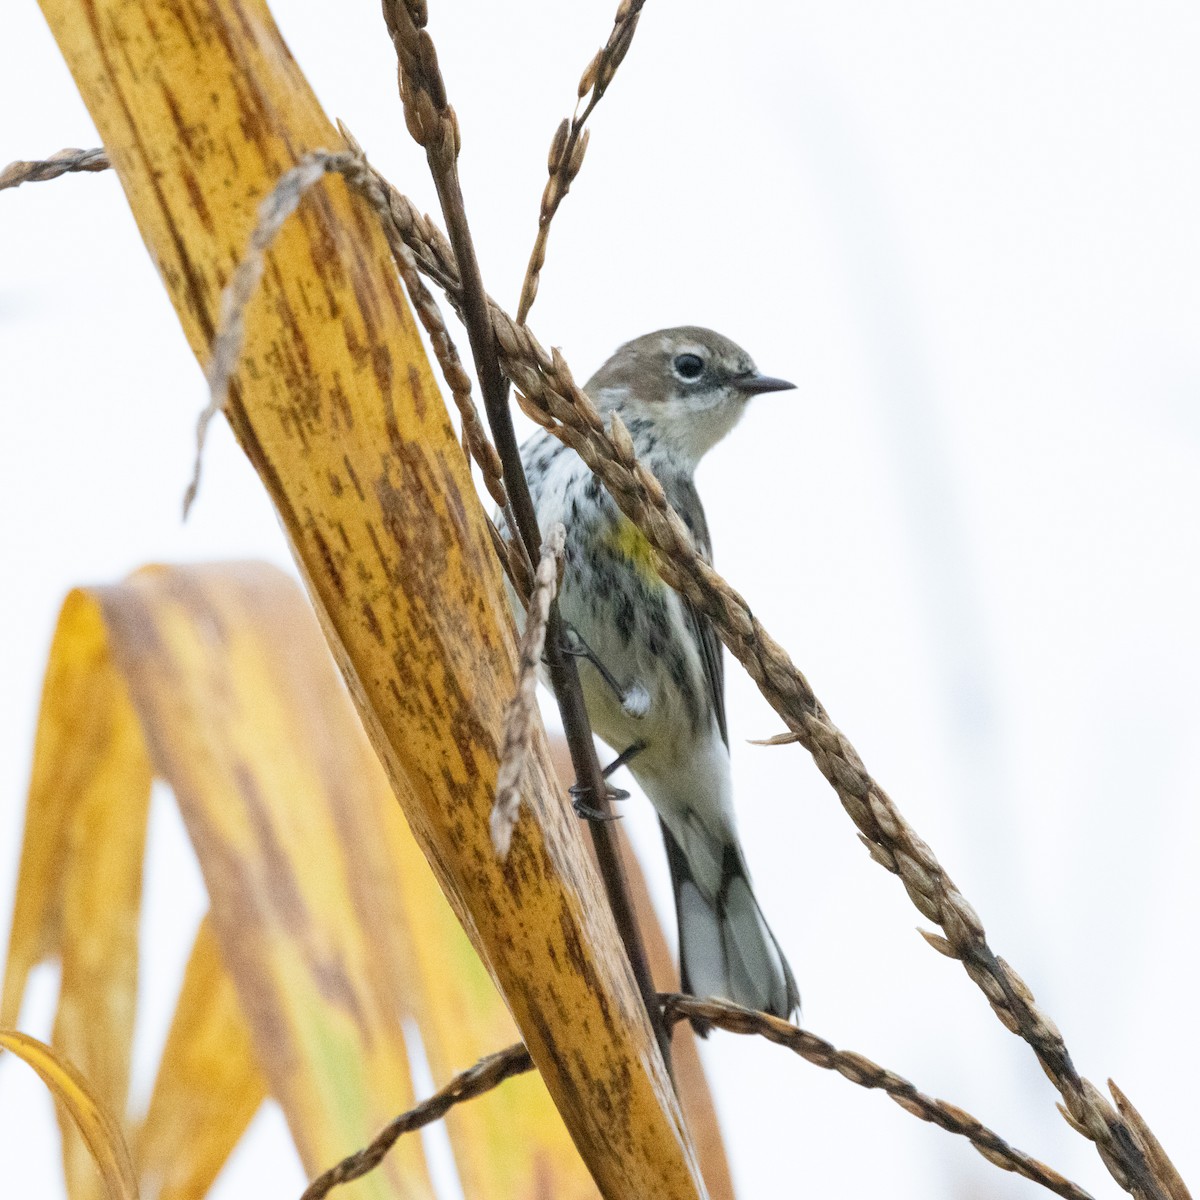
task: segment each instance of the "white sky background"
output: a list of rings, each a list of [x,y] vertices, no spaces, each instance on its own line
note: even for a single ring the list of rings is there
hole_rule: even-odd
[[[1059,1024],[1084,1075],[1117,1078],[1197,1187],[1196,877],[1200,550],[1200,347],[1200,10],[1190,3],[997,4],[650,0],[631,53],[594,119],[588,161],[557,219],[532,327],[585,377],[621,340],[667,324],[706,323],[742,342],[765,371],[796,380],[798,391],[764,398],[700,470],[719,565],[808,674],[823,702],[980,912],[995,948],[1015,965]],[[187,526],[177,517],[205,388],[112,175],[70,178],[0,195],[0,355],[6,428],[0,450],[0,929],[8,925],[40,678],[58,605],[72,584],[113,580],[140,563],[254,556],[285,564],[288,554],[263,492],[223,425],[210,444],[203,492]],[[1067,1129],[1031,1052],[1004,1031],[960,968],[927,949],[899,882],[871,863],[834,796],[800,749],[746,746],[782,726],[732,662],[728,674],[735,778],[746,847],[762,903],[800,979],[806,1025],[964,1107],[1101,1196],[1116,1193],[1092,1148]],[[991,1169],[967,1145],[779,1049],[717,1034],[705,1050],[741,1195],[1033,1196],[1036,1188]],[[464,135],[464,184],[489,290],[514,303],[535,225],[551,131],[570,107],[578,74],[609,30],[615,0],[435,3],[432,26]],[[336,6],[277,0],[280,26],[329,113],[344,118],[386,174],[433,211],[433,191],[399,114],[391,49],[373,1]],[[12,0],[0,18],[0,162],[97,140],[33,0]],[[160,802],[147,872],[145,1011],[136,1085],[146,1090],[203,894],[176,816]],[[57,1137],[42,1087],[17,1063],[0,1067],[0,1161],[22,1195],[57,1193]],[[300,1175],[278,1114],[261,1117],[218,1186],[218,1198],[299,1193]],[[649,806],[626,805],[663,904],[670,899]],[[47,1032],[55,981],[42,971],[24,1023]]]

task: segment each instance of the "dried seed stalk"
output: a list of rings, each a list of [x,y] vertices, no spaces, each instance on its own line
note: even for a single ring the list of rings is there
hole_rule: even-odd
[[[517,690],[506,714],[501,762],[497,778],[496,797],[490,822],[493,845],[501,859],[507,856],[520,810],[520,790],[525,771],[525,764],[537,719],[536,684],[545,642],[548,619],[557,588],[559,570],[565,542],[565,528],[557,523],[549,532],[536,571],[519,652]]]
[[[312,151],[284,175],[260,205],[258,221],[248,247],[223,297],[221,322],[207,374],[211,396],[197,423],[197,446],[192,478],[184,498],[185,517],[197,494],[208,426],[216,414],[223,410],[244,339],[244,312],[260,281],[267,251],[310,187],[328,173],[338,173],[377,206],[378,183],[357,142],[343,126],[349,149],[342,152]],[[498,454],[488,438],[471,397],[471,384],[436,302],[421,277],[411,251],[400,242],[403,252],[394,254],[397,267],[432,346],[462,421],[464,452],[479,464],[489,494],[501,509],[511,514]],[[520,595],[528,593],[529,562],[516,562],[511,550],[500,557]],[[97,150],[80,153],[95,157]]]
[[[207,432],[212,419],[224,409],[232,377],[236,369],[245,335],[245,311],[261,280],[267,251],[288,218],[294,213],[305,193],[328,172],[346,172],[361,161],[361,157],[351,152],[334,153],[318,150],[305,155],[296,166],[285,172],[259,206],[259,215],[248,246],[223,294],[218,332],[214,339],[207,374],[209,401],[198,418],[193,473],[183,499],[183,512],[185,519],[198,492]]]
[[[663,999],[665,1016],[669,1024],[685,1019],[701,1021],[734,1033],[756,1035],[788,1048],[811,1064],[836,1072],[862,1088],[883,1090],[901,1107],[922,1120],[970,1140],[973,1146],[993,1164],[1022,1176],[1070,1200],[1089,1200],[1089,1194],[1048,1166],[1018,1150],[963,1109],[920,1092],[911,1082],[857,1053],[839,1050],[818,1036],[771,1015],[750,1010],[723,1000],[703,1000],[683,995],[665,995]]]
[[[1129,1100],[1115,1082],[1110,1079],[1107,1084],[1119,1111],[1126,1119],[1139,1139],[1148,1156],[1155,1165],[1157,1175],[1166,1187],[1171,1200],[1191,1200],[1191,1195],[1181,1176],[1164,1149],[1140,1113]]]
[[[861,1088],[883,1091],[904,1110],[922,1120],[965,1138],[992,1164],[1023,1177],[1068,1200],[1092,1200],[1090,1194],[1048,1166],[1011,1146],[1006,1140],[961,1108],[922,1093],[909,1081],[858,1053],[840,1050],[818,1036],[771,1015],[746,1009],[726,1001],[668,993],[660,997],[664,1019],[669,1027],[683,1020],[697,1020],[735,1034],[760,1036],[789,1049],[809,1063],[826,1070],[832,1070]],[[369,1146],[351,1155],[312,1182],[300,1200],[322,1200],[334,1187],[362,1176],[378,1165],[400,1136],[441,1118],[452,1106],[478,1096],[533,1066],[524,1046],[519,1043],[487,1057],[460,1074],[428,1100],[392,1121]]]
[[[108,169],[111,165],[104,148],[80,149],[68,148],[60,151],[46,159],[29,161],[19,160],[9,163],[0,173],[0,191],[17,187],[24,183],[48,181],[72,172],[98,172]]]
[[[427,1100],[391,1121],[369,1145],[344,1159],[312,1181],[302,1195],[301,1200],[323,1200],[334,1188],[366,1175],[378,1165],[401,1136],[440,1119],[454,1106],[493,1089],[506,1079],[533,1069],[533,1064],[525,1045],[518,1043],[483,1059],[458,1075]]]
[[[517,324],[524,324],[537,295],[551,223],[561,203],[581,169],[589,138],[586,122],[612,81],[630,46],[645,0],[622,0],[615,17],[613,28],[606,43],[590,61],[579,82],[575,110],[571,118],[564,118],[553,137],[548,158],[548,180],[541,199],[537,234],[526,269],[517,311]]]
[[[503,466],[496,448],[490,441],[471,394],[471,383],[435,299],[423,280],[411,251],[393,246],[395,262],[413,306],[428,336],[444,378],[460,415],[464,453],[479,465],[488,493],[504,514],[509,527],[515,528],[515,518],[503,480]],[[532,581],[532,564],[521,541],[508,542],[501,538],[489,518],[489,528],[498,557],[519,596],[528,597]],[[351,150],[363,160],[353,169],[351,182],[377,209],[380,203],[378,178],[366,167],[365,156],[359,144],[344,124],[338,122],[339,129]]]
[[[471,395],[472,384],[446,326],[438,304],[422,278],[412,254],[405,246],[406,253],[396,257],[397,267],[418,317],[428,336],[443,375],[460,415],[465,449],[480,467],[487,491],[499,508],[507,509],[509,501],[503,483],[503,468],[495,448],[489,440]],[[366,194],[378,186],[372,173],[365,169],[365,156],[359,144],[343,123],[339,122],[339,128],[350,150],[364,161],[356,164],[352,186]],[[378,200],[372,197],[372,204],[377,206]]]

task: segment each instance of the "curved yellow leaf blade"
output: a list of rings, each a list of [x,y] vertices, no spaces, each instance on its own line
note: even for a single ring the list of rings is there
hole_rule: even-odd
[[[83,592],[72,592],[65,601],[59,617],[44,678],[27,803],[20,868],[0,1008],[0,1025],[15,1026],[30,970],[41,961],[59,955],[62,941],[62,891],[67,872],[63,869],[71,848],[73,819],[83,793],[103,787],[112,771],[111,758],[119,757],[130,741],[140,738],[135,715],[108,655],[107,637],[98,609]],[[136,772],[137,780],[149,786],[148,769]],[[120,802],[120,783],[107,788]]]
[[[401,998],[387,988],[371,897],[381,881],[367,878],[359,843],[379,840],[359,799],[361,761],[370,752],[356,724],[357,742],[347,742],[339,726],[355,721],[310,609],[291,579],[272,567],[250,564],[146,569],[118,586],[94,589],[117,661],[139,714],[156,771],[173,789],[209,891],[211,924],[216,943],[205,970],[228,972],[270,1092],[281,1104],[305,1168],[314,1175],[367,1142],[391,1117],[414,1104],[403,1031]],[[376,1172],[347,1188],[347,1196],[433,1200],[419,1138],[404,1139]]]
[[[29,918],[14,925],[14,960],[33,961],[20,947],[34,941],[38,911],[53,935],[42,938],[44,955],[59,950],[63,898],[98,873],[91,862],[73,859],[51,834],[70,823],[71,806],[56,807],[57,824],[35,819],[55,799],[90,792],[83,782],[54,788],[52,781],[103,778],[101,747],[122,745],[111,729],[133,727],[141,756],[145,757],[137,716],[111,657],[99,599],[111,613],[122,609],[121,595],[144,602],[147,590],[177,599],[193,590],[195,603],[184,606],[201,651],[181,658],[199,670],[199,692],[212,688],[227,700],[237,691],[227,678],[263,667],[264,657],[240,655],[242,669],[213,654],[212,630],[220,629],[222,650],[234,652],[230,630],[242,624],[248,637],[276,643],[273,653],[296,668],[289,679],[271,672],[258,684],[277,704],[298,706],[283,719],[266,719],[273,706],[249,702],[239,735],[269,761],[288,760],[297,775],[314,769],[294,747],[321,746],[324,763],[319,803],[334,812],[339,837],[354,849],[355,869],[349,875],[355,921],[370,931],[377,985],[389,992],[385,1007],[416,1019],[437,1082],[516,1036],[512,1021],[416,846],[331,662],[310,611],[291,582],[271,569],[239,566],[187,572],[152,568],[131,584],[68,596],[47,673],[48,719],[42,722],[24,860],[50,859],[46,844],[60,857],[58,874],[25,870],[25,877],[55,884],[61,896],[25,908]],[[197,934],[148,1113],[137,1140],[138,1176],[160,1200],[203,1196],[250,1120],[265,1090],[240,1004],[207,920]],[[539,1077],[532,1074],[451,1115],[450,1132],[461,1177],[472,1200],[530,1200],[550,1193],[564,1200],[591,1200],[597,1193]],[[172,657],[151,621],[114,622],[169,672]],[[394,1110],[380,1105],[375,1126],[364,1121],[341,1145],[313,1151],[321,1167],[369,1138]],[[181,742],[180,727],[166,706],[151,704],[148,731],[155,744]],[[83,1143],[73,1165],[77,1189],[93,1187],[96,1175]],[[236,597],[261,586],[261,621],[247,620]],[[202,718],[202,739],[222,740],[222,721]],[[227,593],[229,603],[206,606],[198,597],[205,589]],[[308,852],[324,866],[330,845],[324,840]],[[106,850],[87,838],[64,839],[98,849],[102,865]],[[104,960],[106,943],[100,939],[89,957]],[[118,787],[109,810],[119,815],[123,793]],[[280,615],[292,610],[304,637]],[[149,779],[126,793],[143,795]],[[88,737],[91,726],[108,733]],[[311,1118],[323,1127],[326,1113]]]
[[[198,1200],[206,1194],[266,1096],[266,1083],[257,1064],[252,1039],[232,982],[222,963],[210,920],[206,917],[197,932],[157,1075],[149,1108],[134,1144],[137,1174],[147,1192],[158,1200]]]
[[[95,604],[82,592],[73,592],[64,603],[51,647],[40,707],[13,924],[10,939],[0,1023],[15,1026],[30,967],[47,958],[59,958],[63,966],[52,1043],[87,1079],[92,1093],[108,1112],[123,1118],[127,1096],[137,990],[138,938],[144,849],[151,781],[149,761],[136,714],[109,655],[103,624]],[[88,1147],[60,1108],[65,1175],[71,1200],[86,1200],[97,1195],[99,1184]]]
[[[37,1039],[11,1029],[0,1029],[0,1046],[11,1051],[36,1071],[77,1127],[89,1150],[111,1200],[137,1200],[138,1188],[129,1152],[119,1126],[83,1077],[63,1056]]]
[[[212,923],[239,988],[267,1075],[288,1116],[309,1169],[316,1172],[365,1142],[412,1098],[395,1090],[406,1076],[400,1018],[416,1020],[437,1083],[518,1037],[500,997],[449,907],[410,832],[333,663],[311,609],[291,579],[264,565],[148,569],[118,587],[96,590],[154,753],[156,767],[174,788],[213,897]],[[541,1080],[531,1075],[455,1112],[449,1129],[460,1174],[471,1200],[534,1200],[549,1193],[563,1200],[593,1200],[597,1192]],[[325,1096],[301,1059],[312,1052],[313,1013],[299,1006],[299,997],[325,988],[329,1002],[354,1014],[372,1100],[370,1120],[330,1137],[347,1109]],[[403,1155],[420,1153],[418,1139],[405,1140],[388,1168],[413,1180]],[[307,984],[294,976],[296,950],[306,963]]]

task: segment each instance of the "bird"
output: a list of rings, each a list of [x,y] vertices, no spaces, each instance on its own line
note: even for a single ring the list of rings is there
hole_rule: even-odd
[[[522,463],[543,538],[559,522],[566,528],[558,603],[569,651],[578,656],[585,706],[594,730],[618,755],[614,764],[626,765],[657,812],[676,904],[682,988],[692,995],[724,999],[789,1020],[799,1009],[799,993],[790,967],[757,902],[736,827],[725,704],[722,646],[708,619],[661,579],[648,540],[624,515],[578,454],[544,428],[521,444]],[[794,388],[793,383],[761,374],[748,354],[728,338],[704,327],[684,326],[652,332],[622,345],[583,386],[605,420],[616,414],[627,428],[637,455],[656,476],[706,562],[711,562],[711,536],[693,477],[701,458],[737,425],[753,396]]]

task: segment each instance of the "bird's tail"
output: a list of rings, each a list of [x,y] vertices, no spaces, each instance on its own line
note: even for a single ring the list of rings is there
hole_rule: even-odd
[[[664,822],[660,821],[673,883],[679,927],[681,978],[683,991],[701,997],[715,996],[789,1020],[799,1008],[800,998],[791,970],[755,899],[741,849],[733,839],[720,846],[720,883],[715,893],[700,885],[681,846]]]

